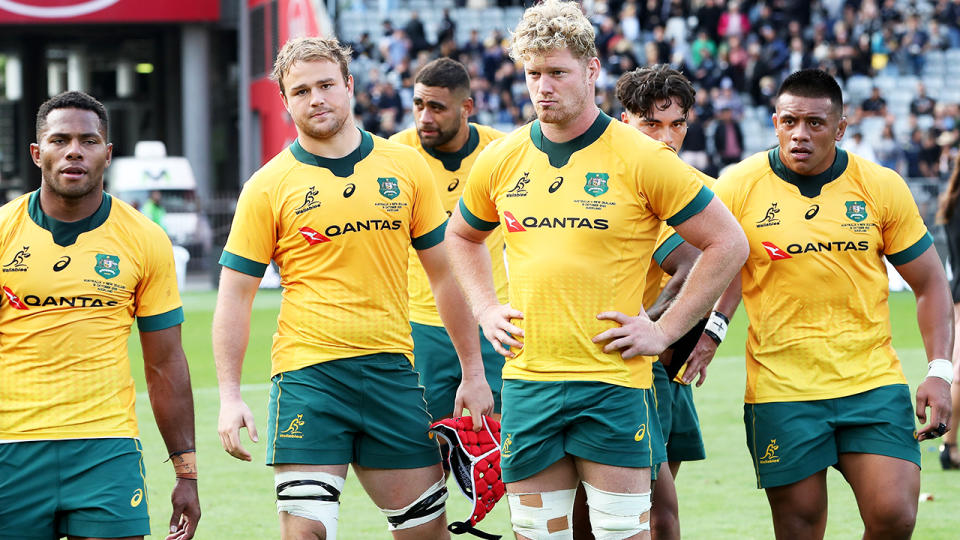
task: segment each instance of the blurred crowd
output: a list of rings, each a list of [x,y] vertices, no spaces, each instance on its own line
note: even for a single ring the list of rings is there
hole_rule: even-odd
[[[763,144],[774,145],[770,128],[771,99],[783,77],[801,68],[820,67],[834,74],[843,85],[855,79],[883,77],[917,81],[927,73],[929,55],[960,49],[960,0],[913,1],[883,0],[744,1],[698,0],[585,0],[582,6],[596,27],[596,43],[604,70],[597,84],[597,105],[606,113],[619,118],[620,109],[613,92],[618,76],[641,65],[667,63],[687,74],[697,89],[697,103],[690,115],[683,157],[709,174],[716,174],[723,166],[740,160],[750,148],[749,137],[759,127],[771,138]],[[449,56],[464,63],[471,74],[476,110],[474,121],[508,130],[533,119],[522,70],[508,56],[509,35],[499,30],[469,32],[467,40],[457,40],[457,25],[447,9],[432,41],[415,11],[402,27],[384,19],[379,35],[364,34],[353,44],[356,87],[356,115],[367,130],[387,136],[412,124],[410,109],[414,76],[421,65],[438,56]],[[939,100],[928,94],[922,82],[912,82],[913,97],[906,117],[888,109],[883,88],[871,87],[869,95],[846,104],[850,127],[843,146],[899,171],[905,177],[946,177],[956,154],[960,116],[957,100]],[[955,88],[960,89],[959,68]]]

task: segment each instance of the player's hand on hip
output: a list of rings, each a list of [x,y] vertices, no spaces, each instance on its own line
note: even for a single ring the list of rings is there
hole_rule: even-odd
[[[218,428],[221,443],[226,452],[238,459],[251,462],[253,456],[241,445],[239,433],[240,428],[246,427],[250,438],[254,443],[259,441],[253,415],[249,407],[241,400],[222,401],[219,415]]]
[[[936,438],[944,434],[949,429],[952,409],[951,404],[950,384],[938,377],[927,377],[918,386],[916,394],[916,415],[921,424],[928,424],[917,432],[918,441]],[[927,408],[930,409],[928,422]]]
[[[470,415],[474,419],[473,430],[478,432],[482,428],[481,415],[492,415],[494,410],[494,402],[492,392],[483,375],[478,376],[464,377],[456,392],[453,416],[458,417],[463,415],[464,408],[470,411]]]
[[[485,338],[489,341],[498,353],[511,359],[516,356],[509,347],[521,348],[523,344],[516,338],[524,335],[523,329],[510,322],[515,319],[523,319],[523,313],[513,308],[508,304],[492,304],[481,311],[478,320]]]
[[[640,355],[657,355],[670,345],[660,326],[649,318],[643,308],[635,318],[616,311],[603,312],[597,315],[597,319],[614,321],[621,326],[609,329],[593,337],[592,342],[597,343],[608,342],[603,348],[604,353],[612,353],[619,350],[623,359],[628,359]]]
[[[188,540],[193,538],[201,515],[197,485],[197,480],[178,478],[171,496],[173,511],[169,526],[170,533],[165,540]]]
[[[707,368],[714,356],[718,346],[715,341],[705,334],[701,334],[697,344],[691,352],[687,360],[687,364],[684,372],[681,378],[684,384],[690,384],[697,378],[696,386],[699,387],[704,383],[707,375]]]

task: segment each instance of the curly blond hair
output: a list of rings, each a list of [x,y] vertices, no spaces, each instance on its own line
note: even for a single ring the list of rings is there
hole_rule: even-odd
[[[521,62],[528,60],[531,56],[542,55],[561,48],[567,48],[575,58],[586,60],[597,56],[593,26],[583,13],[579,4],[575,1],[545,0],[539,4],[526,9],[512,36],[510,55],[513,60]]]
[[[350,47],[342,44],[335,38],[300,37],[288,40],[283,46],[277,55],[270,78],[278,82],[281,93],[285,93],[283,78],[296,62],[307,61],[327,60],[338,64],[345,81],[349,78],[349,64],[352,52]]]

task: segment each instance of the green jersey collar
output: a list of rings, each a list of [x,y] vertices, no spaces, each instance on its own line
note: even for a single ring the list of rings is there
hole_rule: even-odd
[[[374,143],[372,136],[364,130],[359,130],[361,134],[361,141],[358,147],[351,153],[341,158],[327,158],[310,153],[302,147],[297,139],[289,147],[294,157],[300,162],[309,165],[326,168],[337,177],[345,178],[351,176],[354,172],[355,165],[369,155],[373,149]]]
[[[452,152],[444,152],[431,148],[423,147],[426,153],[440,161],[446,170],[454,173],[460,169],[462,161],[474,152],[479,144],[479,133],[476,127],[472,124],[468,124],[469,130],[469,136],[467,142],[458,151]]]
[[[596,119],[587,131],[571,140],[564,143],[555,143],[546,138],[542,132],[539,120],[534,121],[530,130],[530,137],[534,145],[543,152],[547,154],[551,166],[557,168],[565,166],[574,152],[585,148],[599,139],[611,121],[611,117],[601,111]]]
[[[100,206],[94,213],[87,217],[74,222],[64,222],[46,215],[42,210],[40,204],[40,191],[39,189],[30,194],[28,204],[28,213],[32,221],[42,228],[51,232],[54,242],[63,247],[73,245],[81,233],[88,232],[102,225],[109,216],[112,204],[112,197],[104,191]]]
[[[789,169],[782,161],[779,155],[779,147],[774,147],[768,151],[768,161],[774,173],[783,180],[796,186],[803,197],[812,198],[819,196],[823,186],[841,176],[847,168],[849,157],[845,150],[837,147],[834,161],[830,168],[820,174],[809,176],[799,174]]]

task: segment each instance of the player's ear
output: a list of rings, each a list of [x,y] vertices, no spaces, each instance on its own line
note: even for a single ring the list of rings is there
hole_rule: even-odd
[[[468,96],[462,101],[462,114],[465,120],[469,118],[473,114],[475,103],[472,97]]]
[[[29,147],[30,154],[33,162],[39,167],[41,167],[40,156],[40,151],[38,143],[31,143]]]
[[[778,117],[777,113],[773,113],[771,116],[771,120],[775,131],[778,127]]]
[[[112,158],[112,153],[113,147],[112,143],[107,143],[106,146],[106,160],[105,165],[108,166],[110,165]]]
[[[843,138],[847,124],[847,119],[845,116],[841,116],[840,122],[839,122],[836,136],[835,139],[838,142]]]

